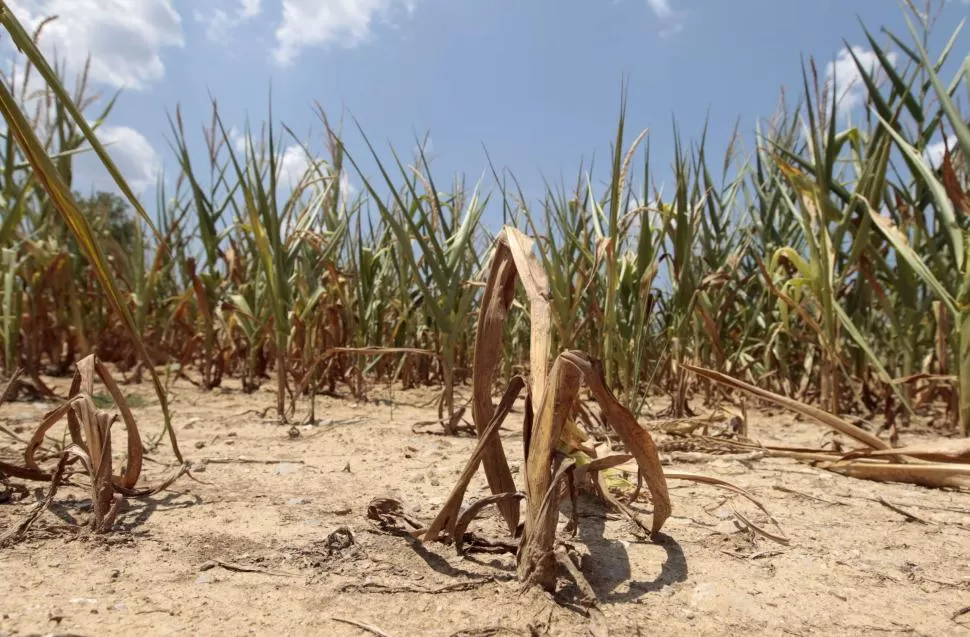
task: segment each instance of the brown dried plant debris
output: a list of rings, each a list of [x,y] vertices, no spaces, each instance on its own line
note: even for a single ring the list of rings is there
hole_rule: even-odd
[[[47,413],[26,445],[23,465],[0,463],[0,472],[17,478],[49,482],[49,487],[45,498],[32,508],[24,519],[0,537],[0,548],[22,539],[31,526],[50,505],[67,476],[69,466],[79,460],[89,481],[92,513],[86,529],[99,535],[111,531],[123,497],[141,497],[155,494],[167,488],[188,469],[185,464],[160,485],[150,488],[137,488],[144,460],[141,436],[127,401],[105,365],[93,353],[78,362],[66,401]],[[96,374],[111,395],[125,425],[127,446],[126,464],[118,475],[113,473],[111,427],[118,419],[118,415],[109,413],[97,407],[93,399]],[[42,468],[36,457],[50,430],[66,416],[71,443],[61,451],[53,471]]]
[[[686,369],[703,378],[783,407],[830,428],[861,443],[864,447],[846,452],[821,450],[750,446],[764,450],[767,455],[788,457],[812,463],[816,466],[843,475],[867,480],[910,483],[935,488],[970,489],[970,445],[967,440],[948,440],[894,448],[887,442],[852,424],[824,410],[760,388],[722,373],[684,363]]]
[[[561,564],[582,590],[592,592],[577,568],[563,561],[563,551],[557,539],[557,524],[561,502],[567,494],[575,494],[578,455],[593,452],[577,422],[580,385],[584,382],[605,415],[605,419],[638,463],[638,472],[649,489],[654,508],[650,532],[657,534],[670,514],[670,501],[657,449],[651,437],[607,389],[597,364],[583,352],[571,350],[561,353],[548,367],[551,346],[547,279],[531,250],[532,240],[513,228],[507,226],[498,238],[479,315],[473,372],[472,413],[479,441],[444,506],[420,537],[425,541],[451,540],[461,552],[469,524],[484,506],[497,505],[513,538],[517,540],[518,579],[526,586],[537,584],[549,590],[554,589]],[[522,283],[529,300],[531,317],[530,378],[513,377],[497,407],[491,400],[491,390],[501,351],[499,343],[518,280]],[[522,425],[525,461],[523,491],[516,487],[498,432],[523,389],[527,395]],[[483,465],[492,496],[461,510],[467,488],[479,465]],[[525,503],[525,522],[520,525],[521,501]],[[408,533],[418,535],[420,525],[414,523]],[[588,606],[595,609],[595,596],[589,595]]]

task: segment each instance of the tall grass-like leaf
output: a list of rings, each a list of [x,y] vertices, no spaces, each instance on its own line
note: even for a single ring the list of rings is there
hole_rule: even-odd
[[[0,255],[0,263],[2,263],[2,290],[2,304],[0,304],[0,334],[3,338],[4,354],[4,368],[7,373],[12,375],[19,367],[18,356],[20,341],[20,295],[16,285],[17,271],[19,264],[16,251],[9,248],[2,248]]]
[[[470,258],[478,225],[488,200],[480,200],[477,185],[464,208],[460,211],[457,197],[447,204],[455,219],[452,225],[443,214],[444,205],[435,186],[423,148],[419,147],[420,168],[413,168],[411,177],[396,153],[392,153],[399,172],[404,179],[404,194],[399,192],[370,142],[361,130],[369,150],[392,197],[392,208],[384,203],[351,154],[347,152],[347,157],[356,170],[377,206],[383,219],[397,240],[397,251],[415,277],[414,282],[420,294],[421,304],[431,317],[443,339],[440,353],[444,379],[444,389],[439,406],[439,414],[449,432],[455,433],[454,384],[455,348],[463,334],[476,290],[467,285],[475,264]],[[418,194],[417,181],[424,181],[425,195]],[[415,255],[412,245],[419,247],[420,256]]]
[[[74,103],[71,97],[64,88],[57,75],[35,43],[5,2],[0,7],[0,22],[10,35],[16,47],[25,54],[29,61],[38,71],[56,97],[58,102],[67,112],[81,130],[86,140],[97,154],[99,159],[123,194],[153,232],[157,239],[161,237],[150,216],[149,216],[96,135],[93,128]]]
[[[958,290],[947,290],[932,272],[921,257],[912,249],[904,236],[886,219],[869,206],[869,214],[876,226],[893,245],[899,255],[935,293],[951,313],[958,325],[957,343],[960,366],[958,375],[959,383],[959,413],[960,429],[964,436],[970,435],[970,268],[964,252],[956,253],[957,248],[962,250],[968,238],[963,230],[956,228],[959,240],[955,241],[952,231],[950,236],[954,260],[961,264]],[[952,204],[943,186],[914,149],[894,131],[888,123],[883,122],[892,135],[898,146],[907,156],[931,191],[938,211],[949,210],[952,215]],[[949,99],[945,95],[940,99]]]
[[[0,82],[0,110],[8,123],[9,134],[13,135],[33,168],[35,177],[49,195],[65,223],[70,229],[95,271],[112,307],[122,319],[132,343],[149,369],[163,411],[164,423],[174,453],[178,460],[182,458],[171,421],[166,394],[126,302],[110,270],[105,256],[86,217],[82,213],[56,167],[47,154],[23,113],[5,84]],[[10,28],[10,15],[5,7],[1,17],[5,26]],[[39,61],[46,65],[38,50],[32,48],[38,59],[33,61],[36,65]],[[16,37],[21,31],[13,31],[18,45],[24,46]],[[57,82],[52,72],[47,80]],[[67,97],[61,87],[62,98]]]

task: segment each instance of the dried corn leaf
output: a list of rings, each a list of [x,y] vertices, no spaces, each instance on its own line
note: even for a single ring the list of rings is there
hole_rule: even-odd
[[[828,412],[792,399],[763,389],[718,372],[684,363],[683,367],[704,378],[732,388],[744,391],[757,398],[771,402],[796,412],[834,429],[874,449],[890,449],[888,443]]]
[[[547,387],[540,400],[529,442],[529,451],[526,460],[526,517],[523,538],[520,545],[518,574],[521,581],[538,584],[544,588],[551,589],[555,583],[555,558],[553,554],[559,509],[548,502],[548,495],[555,483],[552,469],[554,455],[564,426],[580,387],[581,373],[577,367],[568,363],[560,355],[553,364]],[[559,498],[554,498],[556,506]]]
[[[513,493],[495,494],[478,500],[461,512],[452,531],[456,550],[459,555],[463,554],[464,537],[468,527],[473,520],[477,518],[478,514],[486,507],[492,504],[500,505],[505,502],[509,502],[518,507],[518,504],[526,495],[518,491]]]
[[[551,316],[548,279],[539,262],[531,250],[533,243],[531,239],[513,227],[505,226],[503,233],[515,264],[518,275],[529,299],[531,327],[530,356],[530,388],[533,396],[542,398],[547,380],[548,361],[551,347]],[[532,403],[533,411],[538,412],[537,405]]]
[[[577,351],[564,352],[562,357],[580,370],[594,398],[600,406],[607,421],[620,438],[626,448],[636,459],[640,473],[650,492],[654,508],[651,530],[652,534],[658,533],[671,512],[670,498],[657,448],[649,432],[638,423],[632,413],[622,406],[605,384],[603,377],[584,353]]]
[[[558,499],[552,494],[557,478],[552,475],[554,455],[566,421],[574,410],[581,380],[585,379],[607,422],[616,432],[637,462],[639,473],[648,486],[654,506],[652,525],[648,528],[640,522],[636,515],[610,496],[606,489],[600,484],[600,492],[609,501],[653,535],[659,532],[671,512],[669,494],[656,446],[647,431],[637,423],[632,414],[620,404],[606,387],[601,374],[590,358],[580,351],[571,350],[563,353],[554,362],[532,433],[527,461],[526,492],[527,509],[526,526],[519,557],[519,579],[549,586],[554,577],[552,557],[558,513]],[[591,471],[598,471],[600,465],[587,463],[583,475]]]
[[[524,379],[520,376],[514,376],[511,381],[497,409],[493,413],[490,422],[480,435],[478,443],[451,493],[442,508],[429,526],[423,538],[425,542],[437,540],[443,531],[447,531],[448,535],[457,541],[458,537],[455,530],[459,510],[469,483],[483,460],[495,446],[502,450],[498,434],[500,428],[525,384]],[[519,519],[518,503],[502,501],[499,505],[504,517],[506,510],[514,510],[514,519]],[[509,479],[514,493],[515,487],[509,472]],[[514,533],[516,527],[512,526],[509,531]],[[504,462],[504,450],[501,456]]]
[[[775,527],[779,530],[778,534],[772,533],[755,524],[734,509],[734,513],[744,524],[757,533],[767,538],[784,545],[788,545],[790,541],[788,537],[784,535],[779,524],[769,512],[765,506],[748,491],[722,479],[703,475],[683,472],[668,472],[664,475],[669,479],[675,479],[686,480],[716,486],[740,495],[755,504],[768,518]]]
[[[932,461],[947,462],[970,463],[970,439],[950,439],[923,443],[885,450],[862,449],[845,454],[842,459],[853,459],[863,457],[882,457],[903,456]]]
[[[577,482],[582,482],[586,479],[588,474],[594,474],[598,472],[618,467],[632,460],[633,456],[629,454],[615,454],[606,456],[579,463],[576,470],[576,476]]]
[[[517,491],[502,445],[497,436],[485,438],[485,433],[493,419],[495,408],[491,398],[491,386],[499,360],[504,326],[508,310],[515,293],[516,267],[511,250],[503,233],[496,242],[496,246],[478,320],[478,328],[476,332],[472,386],[472,416],[480,441],[481,449],[476,451],[484,465],[487,481],[493,494],[498,494]],[[455,515],[463,497],[464,487],[458,493],[457,486],[451,497],[458,497],[457,502],[449,500],[436,522],[441,524],[427,539],[434,539],[447,521],[442,515],[450,518]],[[518,507],[511,503],[504,502],[498,506],[511,532],[517,527],[519,516]],[[472,475],[478,465],[475,460]]]
[[[71,410],[73,403],[82,399],[82,395],[77,395],[60,405],[46,414],[31,438],[24,452],[25,467],[31,471],[42,472],[34,457],[37,451],[43,444],[47,431],[68,414]],[[77,429],[77,438],[80,439],[80,428],[78,424]]]
[[[80,415],[88,409],[98,411],[92,402],[88,408],[84,399],[94,394],[94,374],[98,375],[111,395],[125,423],[127,435],[127,467],[123,474],[112,477],[113,484],[125,490],[133,489],[139,478],[143,463],[143,453],[139,430],[125,398],[107,369],[93,353],[79,361],[69,392],[69,400],[48,413],[30,440],[24,454],[25,466],[29,471],[41,471],[34,458],[50,428],[66,415],[68,422],[68,429],[73,443],[90,454],[96,466],[100,466],[100,449],[106,444],[100,426],[93,426],[100,416],[90,413],[89,427],[82,431],[82,420]],[[108,449],[110,455],[110,443]]]
[[[965,464],[947,463],[928,463],[910,464],[877,462],[860,460],[848,460],[850,461],[820,462],[815,466],[847,476],[862,479],[879,481],[908,483],[935,488],[950,488],[965,489],[970,488],[970,466]]]
[[[560,502],[564,494],[563,483],[568,478],[571,492],[575,497],[576,458],[587,438],[574,419],[580,413],[580,384],[585,379],[609,424],[636,458],[640,475],[649,486],[654,505],[653,521],[648,532],[657,533],[670,513],[670,503],[658,453],[650,435],[607,389],[598,366],[581,351],[564,351],[548,369],[551,334],[548,281],[531,249],[533,241],[512,227],[505,227],[497,241],[479,317],[475,346],[472,407],[479,442],[449,499],[423,535],[425,541],[437,539],[447,531],[460,548],[466,526],[483,506],[498,504],[513,536],[518,528],[518,494],[497,432],[523,386],[527,391],[523,429],[526,518],[517,556],[520,580],[550,588],[555,584],[557,562],[554,553]],[[499,360],[504,324],[514,297],[517,276],[528,295],[531,315],[530,374],[529,383],[518,377],[509,385],[497,411],[491,399],[491,386]],[[480,462],[484,465],[492,495],[458,514],[466,489]]]
[[[133,488],[138,481],[143,466],[143,454],[141,438],[133,415],[126,399],[108,370],[98,358],[92,355],[93,362],[95,369],[108,391],[111,395],[125,425],[127,437],[127,465],[125,471],[116,481],[119,486],[126,488]]]
[[[61,484],[69,461],[76,458],[81,461],[92,480],[92,514],[88,526],[94,533],[105,533],[111,530],[121,502],[121,495],[114,492],[110,479],[110,460],[103,462],[98,468],[86,450],[75,444],[70,444],[61,452],[58,463],[51,477],[47,493],[42,501],[38,502],[18,524],[0,536],[0,548],[8,546],[20,540],[45,510],[49,508]],[[82,395],[74,404],[94,406],[90,398]],[[80,425],[84,426],[89,412],[83,412]]]

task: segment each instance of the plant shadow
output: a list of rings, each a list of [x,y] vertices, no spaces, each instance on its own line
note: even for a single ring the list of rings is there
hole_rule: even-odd
[[[202,503],[201,497],[197,495],[177,492],[171,492],[160,498],[122,498],[113,530],[131,532],[144,524],[158,511],[170,511],[190,508]],[[91,511],[91,498],[76,499],[72,496],[63,499],[55,498],[47,509],[56,517],[69,526],[81,526],[87,523],[86,515]],[[34,489],[34,498],[38,503],[44,500],[46,489]],[[79,517],[78,513],[86,514]]]
[[[686,580],[688,575],[688,565],[682,548],[675,539],[663,533],[658,533],[652,541],[640,541],[636,543],[653,544],[662,547],[665,553],[665,559],[656,578],[647,581],[634,579],[628,551],[621,541],[610,539],[605,536],[607,516],[610,512],[604,504],[587,497],[580,497],[580,512],[579,537],[588,548],[590,555],[584,562],[584,573],[600,602],[620,603],[634,601],[651,592],[658,592],[666,587]],[[626,592],[616,592],[625,583],[627,587]]]
[[[500,580],[514,577],[512,576],[488,576],[455,567],[451,564],[442,556],[432,551],[419,539],[408,536],[403,536],[415,554],[433,570],[438,573],[448,577],[455,578],[460,577],[474,580],[487,579],[496,579]]]
[[[201,504],[203,499],[198,495],[181,492],[171,492],[160,498],[138,498],[124,499],[119,511],[115,527],[120,530],[132,531],[144,524],[158,511],[168,511],[188,509]]]

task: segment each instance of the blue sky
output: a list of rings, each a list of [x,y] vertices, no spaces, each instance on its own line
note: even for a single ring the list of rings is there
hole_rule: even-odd
[[[150,205],[157,169],[174,174],[166,114],[180,104],[191,131],[208,121],[210,93],[218,99],[224,122],[241,129],[247,115],[255,126],[266,119],[270,81],[273,88],[274,117],[301,134],[315,133],[314,148],[322,150],[321,126],[312,106],[318,101],[333,119],[353,114],[385,158],[389,142],[409,156],[416,136],[430,131],[435,173],[440,183],[461,171],[473,183],[487,168],[483,143],[498,166],[512,170],[532,196],[542,193],[542,176],[573,182],[582,157],[605,165],[616,125],[622,79],[629,81],[628,138],[649,127],[653,160],[666,167],[672,156],[671,120],[676,115],[684,138],[697,138],[709,112],[712,149],[723,150],[737,119],[744,133],[752,132],[757,117],[771,115],[783,84],[793,99],[800,89],[800,55],[815,56],[821,72],[847,85],[855,75],[843,39],[864,56],[869,54],[857,17],[876,33],[882,24],[907,37],[901,5],[888,0],[492,0],[16,0],[8,3],[29,28],[45,15],[59,14],[42,39],[47,52],[56,48],[73,70],[91,52],[93,85],[106,92],[127,87],[102,134],[121,167]],[[970,14],[970,0],[949,0],[942,8],[937,36],[947,37],[960,19]],[[76,189],[109,185],[91,161],[80,159]],[[864,108],[852,87],[844,102],[846,113]],[[346,135],[350,151],[361,157],[367,152],[356,134]],[[970,49],[965,33],[953,52],[960,61]],[[287,165],[297,172],[304,159],[294,146]]]

